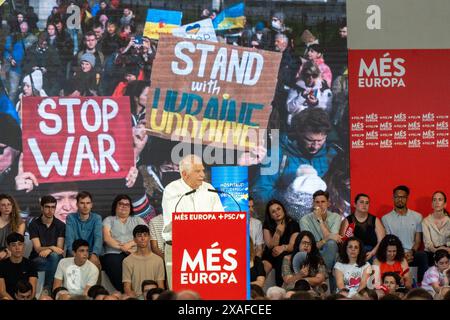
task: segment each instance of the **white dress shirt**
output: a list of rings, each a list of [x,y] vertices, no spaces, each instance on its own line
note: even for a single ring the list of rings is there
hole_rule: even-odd
[[[191,194],[183,197],[177,207],[177,212],[223,212],[224,210],[219,197],[217,193],[208,191],[208,189],[214,189],[212,185],[204,181],[194,194]],[[164,227],[162,236],[165,241],[172,241],[172,214],[175,210],[175,206],[182,196],[193,189],[185,183],[181,177],[180,179],[172,182],[166,186],[163,193],[162,206],[164,222]]]

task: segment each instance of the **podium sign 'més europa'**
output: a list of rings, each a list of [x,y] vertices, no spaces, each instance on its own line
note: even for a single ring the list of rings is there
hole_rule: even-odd
[[[246,299],[247,287],[247,241],[247,212],[202,212],[198,213],[173,213],[173,288],[176,292],[183,290],[193,290],[199,293],[202,299]]]

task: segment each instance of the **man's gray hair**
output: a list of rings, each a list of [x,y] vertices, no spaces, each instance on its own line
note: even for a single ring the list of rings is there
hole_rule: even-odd
[[[285,34],[281,33],[277,33],[279,34],[276,34],[275,39],[277,40],[279,39],[286,43],[290,42],[289,41],[289,39]]]
[[[195,155],[191,154],[187,155],[188,156],[183,157],[179,163],[180,174],[181,176],[182,172],[190,173],[194,164],[202,164],[202,162],[201,158]]]
[[[286,295],[286,290],[283,288],[277,286],[273,286],[269,288],[268,289],[266,293],[267,298],[269,298],[269,300],[281,300],[285,299]]]

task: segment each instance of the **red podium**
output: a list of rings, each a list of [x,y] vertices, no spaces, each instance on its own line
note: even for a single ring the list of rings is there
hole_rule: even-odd
[[[173,242],[172,253],[172,276],[173,290],[177,291],[184,290],[193,290],[199,293],[202,299],[211,300],[228,299],[243,300],[247,299],[248,248],[247,217],[247,212],[187,212],[183,213],[173,213],[172,226],[172,238]]]

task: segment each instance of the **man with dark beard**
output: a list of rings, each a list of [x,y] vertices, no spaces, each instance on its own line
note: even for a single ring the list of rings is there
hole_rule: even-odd
[[[390,212],[382,217],[382,222],[386,230],[386,234],[392,234],[397,236],[401,241],[405,251],[405,256],[410,266],[414,266],[418,267],[418,281],[421,282],[424,274],[428,266],[427,257],[426,253],[422,251],[418,251],[422,241],[422,215],[419,213],[412,210],[407,207],[407,202],[410,192],[409,187],[402,185],[396,187],[393,191],[394,209]]]

